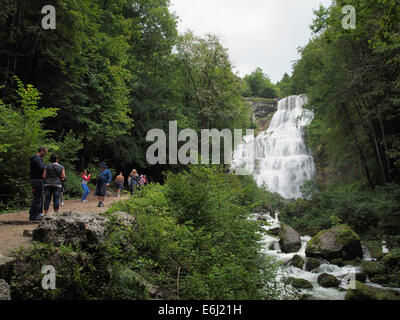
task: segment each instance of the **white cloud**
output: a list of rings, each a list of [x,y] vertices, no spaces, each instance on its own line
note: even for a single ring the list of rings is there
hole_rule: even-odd
[[[229,49],[231,59],[236,67],[237,72],[242,76],[251,72],[257,67],[261,67],[271,78],[275,82],[279,81],[285,72],[290,73],[292,62],[299,58],[297,48],[306,44],[311,35],[309,27],[313,18],[313,9],[317,9],[321,3],[327,7],[332,0],[203,0],[171,0],[171,10],[177,13],[179,20],[178,28],[181,33],[188,29],[193,30],[197,35],[204,36],[207,32],[219,35],[224,46]]]

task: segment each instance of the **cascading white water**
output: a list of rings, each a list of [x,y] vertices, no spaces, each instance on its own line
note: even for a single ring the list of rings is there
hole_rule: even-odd
[[[263,186],[269,190],[289,199],[298,198],[302,196],[300,189],[304,182],[313,178],[316,173],[315,163],[304,141],[304,129],[311,121],[314,113],[301,107],[308,101],[305,95],[292,96],[279,101],[277,111],[273,116],[269,129],[256,136],[245,136],[242,143],[236,148],[233,157],[232,168],[236,170],[241,167],[254,176],[259,186]],[[262,234],[262,241],[263,247],[261,253],[283,263],[282,267],[278,270],[277,277],[278,282],[283,284],[288,277],[300,278],[310,282],[312,289],[302,289],[301,291],[309,295],[309,299],[340,300],[345,299],[347,285],[344,277],[354,275],[362,271],[362,267],[348,265],[341,267],[322,260],[319,267],[310,271],[287,264],[295,255],[299,255],[307,262],[305,251],[307,244],[311,237],[307,236],[301,236],[301,247],[299,251],[294,253],[282,253],[278,237],[266,234]],[[280,227],[279,212],[273,214],[260,212],[253,215],[252,219],[268,222],[263,227],[267,232]],[[318,284],[318,276],[323,273],[328,273],[339,279],[340,283],[339,288],[324,288]],[[369,261],[373,260],[367,248],[363,246],[363,261]],[[389,253],[385,242],[382,246],[382,253]],[[371,282],[367,279],[367,285],[383,288],[379,285]],[[399,292],[400,288],[388,288]]]
[[[255,138],[252,136],[245,136],[242,143],[236,149],[233,156],[232,168],[243,168],[253,175],[259,187],[264,186],[267,190],[278,193],[285,198],[301,198],[300,188],[306,180],[310,180],[316,175],[316,169],[314,160],[309,151],[304,140],[304,128],[309,125],[313,117],[313,113],[301,107],[308,101],[305,95],[291,96],[279,101],[277,110],[272,119],[268,130],[262,132]]]

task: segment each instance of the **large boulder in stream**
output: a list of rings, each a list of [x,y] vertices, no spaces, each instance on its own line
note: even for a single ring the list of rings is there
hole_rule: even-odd
[[[323,230],[316,235],[307,243],[306,252],[306,256],[316,258],[328,260],[330,261],[337,258],[341,258],[345,260],[351,260],[362,257],[362,249],[360,239],[356,233],[347,225],[339,225],[327,230]]]
[[[311,271],[315,269],[319,268],[322,263],[323,262],[319,260],[314,258],[307,258],[306,263],[306,271]]]
[[[330,274],[326,273],[323,273],[318,276],[317,281],[319,285],[326,288],[337,287],[339,286],[340,282],[336,277]]]
[[[393,290],[380,288],[375,287],[364,284],[356,280],[355,285],[355,289],[348,289],[345,299],[348,300],[400,300],[399,292]]]
[[[291,277],[287,279],[285,283],[292,286],[293,287],[299,289],[312,289],[313,287],[313,285],[307,280],[300,278],[293,278]]]
[[[110,219],[94,213],[84,213],[76,211],[66,211],[66,212],[50,215],[44,218],[33,232],[33,240],[57,246],[64,245],[72,245],[84,248],[102,243],[103,240],[107,232],[108,223]],[[135,218],[125,212],[114,212],[110,218],[113,219],[113,222],[126,227],[132,226],[135,222]]]
[[[303,268],[304,264],[305,263],[303,258],[301,256],[297,255],[295,255],[289,262],[290,265],[298,268],[301,269]]]
[[[282,225],[279,231],[279,238],[280,238],[279,242],[281,249],[282,253],[292,253],[297,252],[300,250],[301,246],[301,242],[300,235],[298,232],[288,225]]]

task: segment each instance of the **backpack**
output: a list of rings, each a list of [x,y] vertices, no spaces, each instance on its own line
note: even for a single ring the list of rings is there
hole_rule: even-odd
[[[47,179],[50,177],[54,177],[54,175],[58,177],[60,180],[62,185],[65,183],[61,177],[61,173],[63,169],[64,168],[60,165],[53,164],[49,164],[46,168],[47,172]],[[49,170],[50,169],[52,170]],[[50,173],[52,174],[49,174]]]

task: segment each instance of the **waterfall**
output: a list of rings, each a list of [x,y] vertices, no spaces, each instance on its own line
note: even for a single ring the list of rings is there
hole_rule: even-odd
[[[265,131],[261,132],[255,139],[254,136],[245,136],[242,143],[236,149],[233,156],[232,166],[234,169],[241,168],[253,175],[258,185],[272,192],[276,192],[286,199],[300,198],[302,196],[300,189],[304,182],[313,178],[316,173],[316,169],[313,157],[312,157],[304,139],[304,128],[309,125],[313,117],[312,111],[301,108],[308,101],[305,95],[298,96],[290,96],[279,101],[277,110],[272,119],[269,128]]]

